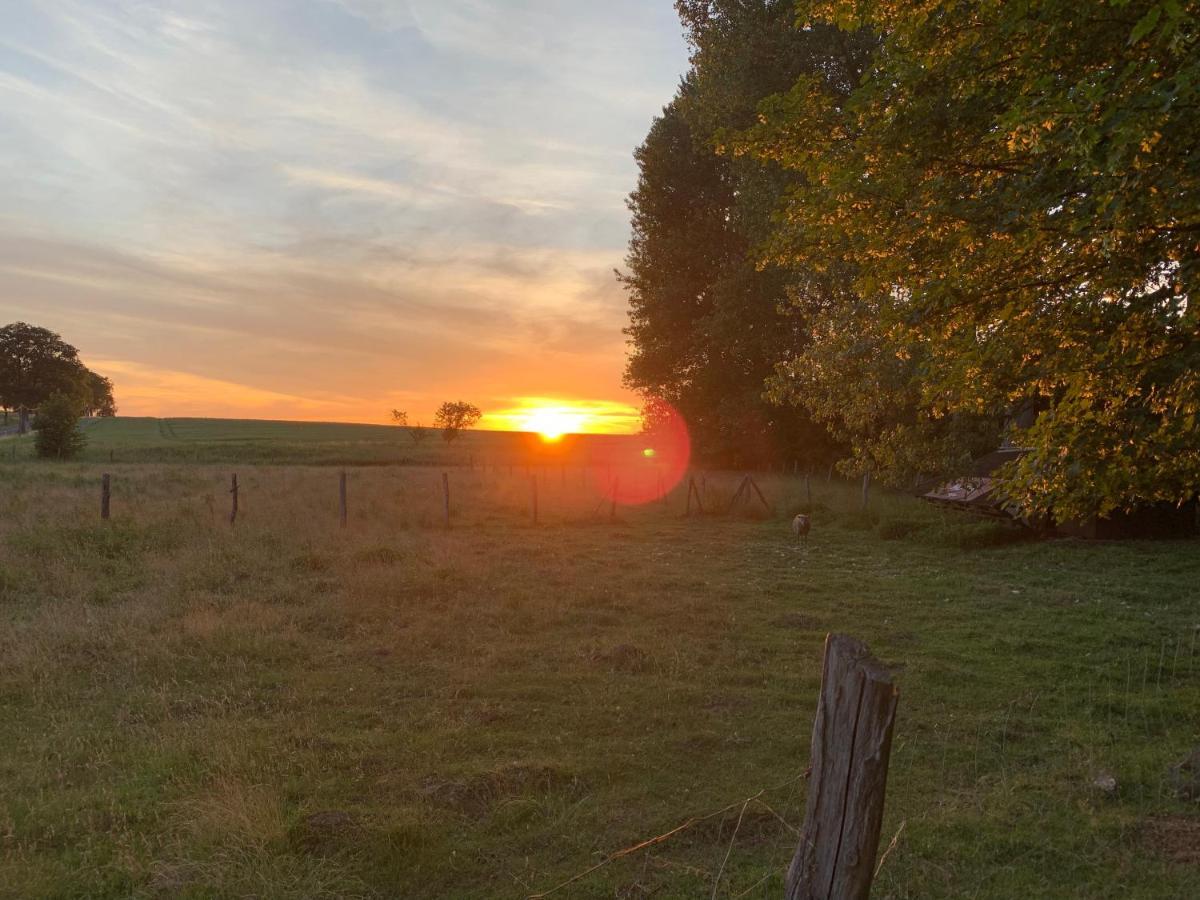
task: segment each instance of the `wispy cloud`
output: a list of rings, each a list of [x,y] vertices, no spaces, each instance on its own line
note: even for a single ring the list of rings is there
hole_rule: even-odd
[[[171,372],[213,384],[292,398],[320,383],[345,416],[382,418],[387,398],[399,391],[419,413],[452,394],[503,404],[504,398],[554,392],[629,401],[621,388],[623,300],[612,278],[628,232],[624,198],[636,179],[630,154],[684,67],[684,49],[669,5],[620,0],[608,5],[551,2],[331,0],[280,5],[218,0],[201,5],[174,0],[15,0],[6,5],[0,53],[0,313],[49,324],[96,358],[124,361],[129,390],[149,372]],[[172,395],[143,391],[128,398],[148,413]],[[323,405],[313,416],[339,417]]]

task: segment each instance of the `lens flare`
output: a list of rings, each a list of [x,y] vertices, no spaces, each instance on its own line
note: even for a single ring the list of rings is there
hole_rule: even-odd
[[[598,490],[603,497],[620,505],[640,505],[660,500],[684,479],[690,463],[691,442],[686,422],[678,411],[664,403],[659,403],[654,428],[643,436],[643,441],[640,445],[624,445],[630,448],[622,455],[610,459],[597,480]]]

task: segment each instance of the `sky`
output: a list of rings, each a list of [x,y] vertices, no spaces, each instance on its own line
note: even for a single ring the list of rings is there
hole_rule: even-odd
[[[588,431],[632,429],[637,398],[621,388],[627,304],[612,271],[621,266],[630,229],[625,199],[637,182],[632,153],[678,84],[688,53],[669,0],[19,0],[0,1],[0,319],[48,326],[78,348],[87,365],[113,379],[121,414],[383,422],[394,407],[427,424],[442,400],[468,400],[488,413],[483,426],[513,427],[515,410],[550,404],[586,407]]]

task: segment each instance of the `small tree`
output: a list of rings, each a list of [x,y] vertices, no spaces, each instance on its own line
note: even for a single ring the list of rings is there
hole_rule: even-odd
[[[409,424],[407,412],[395,409],[391,410],[391,418],[394,424],[404,429],[408,434],[414,445],[418,445],[424,441],[428,436],[428,431],[418,422],[413,425]]]
[[[36,454],[40,458],[69,459],[77,455],[86,446],[87,438],[78,428],[78,419],[83,411],[79,400],[63,393],[56,393],[44,402],[37,411],[34,423],[36,432],[35,443]]]
[[[461,431],[472,427],[479,421],[482,415],[481,411],[473,405],[462,401],[443,403],[435,415],[434,426],[441,429],[443,438],[446,442],[450,442],[457,438]]]

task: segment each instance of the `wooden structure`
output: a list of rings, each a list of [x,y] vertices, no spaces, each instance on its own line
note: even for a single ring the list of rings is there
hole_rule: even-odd
[[[774,510],[751,475],[746,474],[743,478],[733,496],[728,507],[727,514],[732,513],[739,504],[750,502],[752,490],[769,515],[774,515]]]
[[[843,635],[830,635],[826,638],[821,689],[813,730],[810,761],[811,777],[801,839],[787,873],[785,900],[867,900],[874,874],[880,833],[889,760],[898,694],[889,674],[860,641]]]

